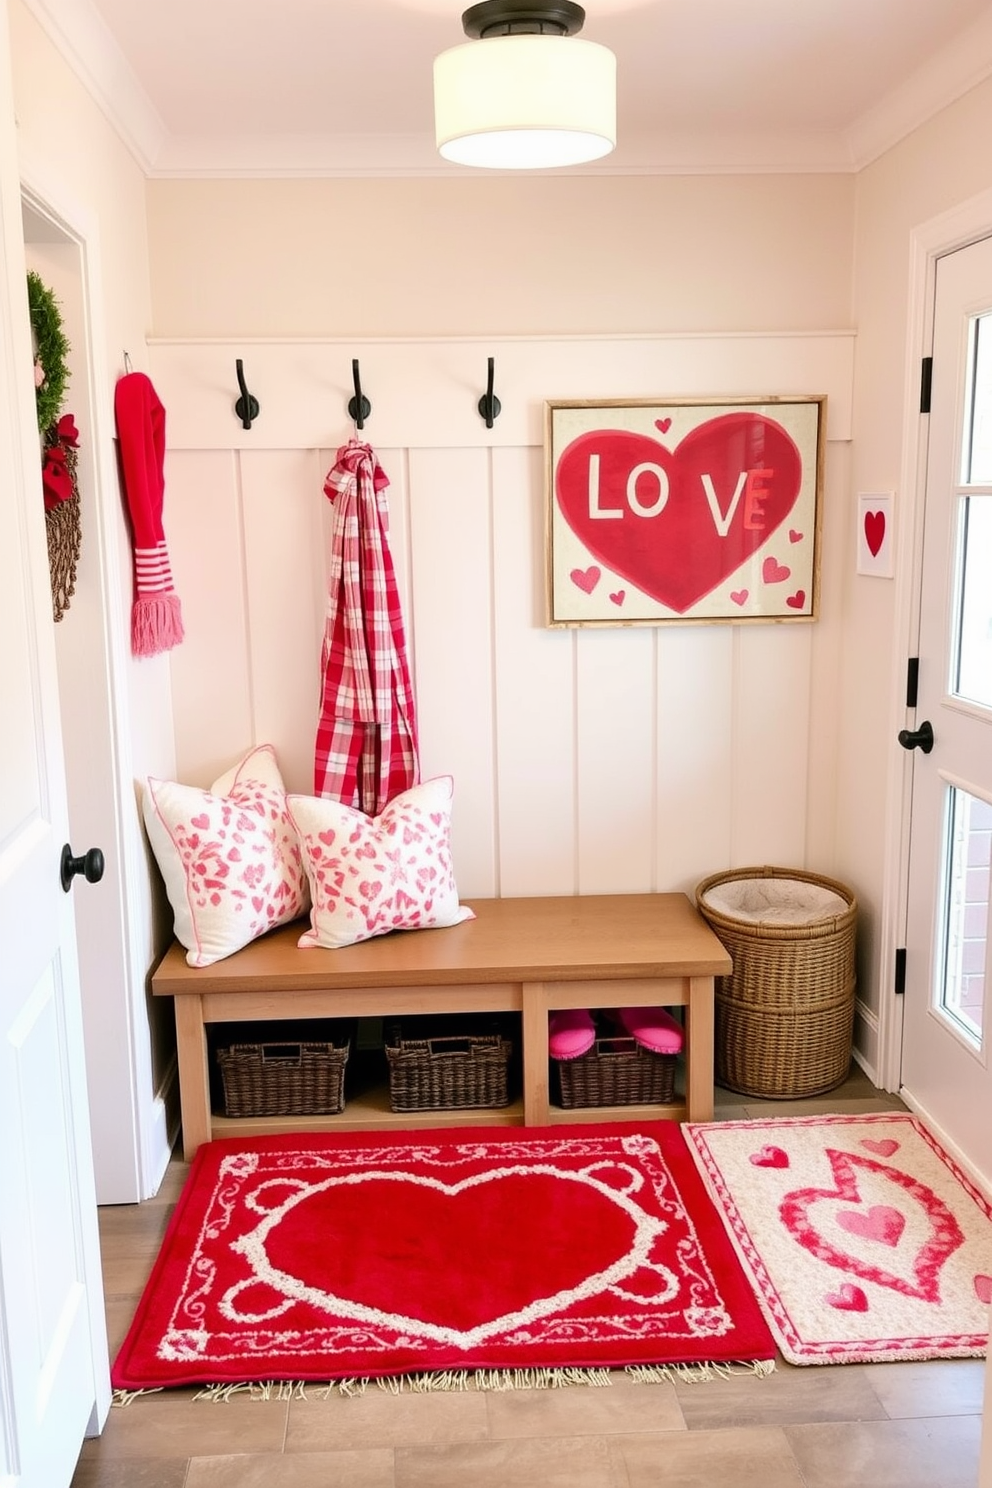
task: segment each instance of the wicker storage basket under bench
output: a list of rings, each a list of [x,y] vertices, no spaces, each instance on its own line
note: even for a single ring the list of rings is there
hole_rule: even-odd
[[[514,1047],[505,1030],[488,1019],[478,1024],[465,1023],[460,1026],[450,1020],[415,1019],[389,1022],[384,1029],[384,1046],[389,1069],[390,1101],[392,1111],[446,1110],[506,1107],[510,1102],[509,1070]]]
[[[556,1099],[563,1108],[600,1107],[634,1104],[667,1104],[673,1102],[677,1056],[659,1054],[641,1047],[630,1036],[598,1037],[588,1054],[571,1059],[551,1061]]]
[[[263,1116],[299,1116],[341,1113],[345,1108],[344,1082],[353,1029],[350,1023],[328,1022],[322,1025],[323,1038],[287,1039],[281,1036],[258,1042],[237,1042],[216,1048],[216,1058],[222,1082],[224,1115],[236,1118]]]

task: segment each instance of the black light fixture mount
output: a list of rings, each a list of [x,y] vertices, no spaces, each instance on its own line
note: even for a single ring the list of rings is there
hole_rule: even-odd
[[[475,39],[499,35],[527,34],[574,35],[580,31],[585,21],[585,9],[571,0],[550,0],[543,4],[530,0],[482,0],[462,13],[462,23],[465,34]]]

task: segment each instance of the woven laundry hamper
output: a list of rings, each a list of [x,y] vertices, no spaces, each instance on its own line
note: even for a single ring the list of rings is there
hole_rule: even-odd
[[[805,871],[766,866],[726,871],[703,880],[696,888],[696,906],[733,958],[733,973],[716,979],[715,1075],[718,1084],[751,1097],[782,1099],[816,1095],[833,1089],[845,1079],[850,1068],[856,979],[855,958],[857,903],[853,892],[838,881]]]

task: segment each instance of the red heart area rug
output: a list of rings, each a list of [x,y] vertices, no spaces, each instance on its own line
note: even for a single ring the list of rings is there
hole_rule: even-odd
[[[685,1130],[698,1166],[723,1215],[725,1225],[753,1283],[782,1354],[794,1365],[983,1356],[987,1350],[989,1303],[992,1298],[992,1206],[915,1117],[897,1112],[891,1115],[833,1116],[688,1125]]]
[[[775,1356],[770,1334],[675,1122],[528,1129],[476,1128],[408,1134],[311,1135],[212,1141],[198,1150],[137,1313],[111,1373],[119,1389],[265,1380],[328,1380],[450,1370],[593,1367],[765,1360]]]

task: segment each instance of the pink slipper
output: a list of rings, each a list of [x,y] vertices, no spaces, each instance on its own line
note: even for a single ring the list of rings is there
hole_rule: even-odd
[[[549,1055],[556,1060],[567,1060],[582,1056],[592,1048],[595,1041],[595,1026],[589,1012],[585,1010],[570,1009],[553,1012],[549,1015]]]
[[[618,1009],[618,1019],[627,1032],[642,1047],[657,1054],[672,1055],[681,1051],[684,1041],[684,1031],[680,1024],[662,1008],[642,1007]]]

